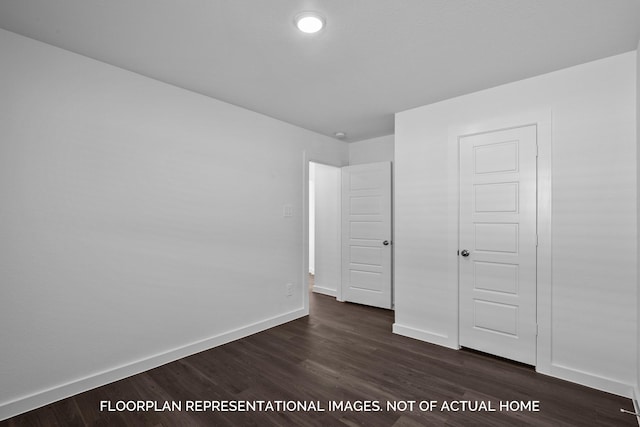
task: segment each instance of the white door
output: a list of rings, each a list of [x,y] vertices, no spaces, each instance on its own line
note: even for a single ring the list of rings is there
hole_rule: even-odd
[[[536,125],[497,131],[460,138],[460,251],[459,256],[460,304],[460,345],[532,365],[536,363],[536,258],[537,242],[536,219],[536,170],[537,142]]]
[[[342,173],[342,300],[390,309],[392,305],[391,276],[391,162],[382,162],[344,167]]]

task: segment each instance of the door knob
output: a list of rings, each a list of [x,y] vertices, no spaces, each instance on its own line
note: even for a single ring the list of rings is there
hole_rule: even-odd
[[[465,249],[461,251],[460,254],[461,255],[464,257],[468,257],[470,254],[468,250]]]
[[[390,242],[388,240],[384,240],[386,241],[383,241],[383,245],[388,246]]]

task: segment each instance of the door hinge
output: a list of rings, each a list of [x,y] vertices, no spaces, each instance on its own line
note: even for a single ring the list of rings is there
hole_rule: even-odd
[[[536,235],[536,247],[540,246],[539,245],[539,238],[537,234]]]
[[[536,337],[538,336],[539,332],[539,326],[540,325],[536,324]]]

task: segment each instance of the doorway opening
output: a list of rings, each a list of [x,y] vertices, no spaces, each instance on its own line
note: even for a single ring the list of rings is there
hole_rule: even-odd
[[[309,260],[308,283],[309,291],[339,298],[341,275],[341,232],[340,228],[341,208],[341,200],[341,168],[309,161],[309,186],[308,190],[309,198],[309,219],[308,254]]]
[[[304,307],[308,309],[309,297],[311,292],[331,296],[340,301],[393,309],[391,271],[392,250],[391,222],[391,162],[380,162],[339,167],[322,164],[305,158],[305,174],[304,191],[306,199],[304,207],[306,214],[304,222],[304,252],[303,284],[309,289],[310,293],[304,292]]]

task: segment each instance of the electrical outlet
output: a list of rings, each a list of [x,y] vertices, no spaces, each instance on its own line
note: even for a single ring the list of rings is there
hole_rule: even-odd
[[[288,218],[289,217],[293,217],[294,215],[294,209],[292,205],[288,204],[287,204],[283,206],[283,216]]]
[[[289,283],[285,285],[285,295],[288,297],[293,295],[293,285],[290,283]]]

